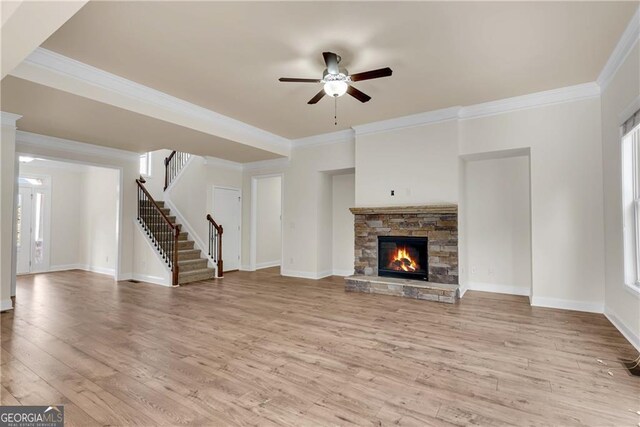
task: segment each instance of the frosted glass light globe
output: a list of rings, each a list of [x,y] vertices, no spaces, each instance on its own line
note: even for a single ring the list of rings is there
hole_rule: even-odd
[[[324,90],[327,95],[334,97],[338,97],[343,95],[347,92],[348,85],[345,81],[335,80],[333,81],[327,81],[324,85]]]

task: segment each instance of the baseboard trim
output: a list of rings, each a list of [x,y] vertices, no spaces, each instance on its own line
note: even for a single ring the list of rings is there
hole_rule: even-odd
[[[354,275],[354,270],[333,270],[332,275],[335,276],[347,277],[348,276]]]
[[[53,272],[64,271],[80,269],[80,270],[84,270],[86,266],[82,264],[67,264],[65,265],[56,265],[50,266],[47,272]]]
[[[470,290],[488,292],[513,295],[526,296],[530,296],[530,289],[528,288],[497,284],[482,282],[468,282],[465,291]]]
[[[1,300],[0,303],[0,312],[8,311],[13,309],[12,299],[8,299],[6,300]]]
[[[332,275],[333,271],[313,272],[301,271],[284,269],[284,267],[281,271],[281,276],[292,277],[310,279],[316,280],[327,277]]]
[[[167,283],[165,279],[161,277],[134,273],[131,279],[147,283],[149,283],[166,287],[172,287],[172,283]]]
[[[604,313],[604,304],[595,302],[569,300],[534,296],[531,300],[531,306],[561,309],[597,313]]]
[[[632,329],[627,326],[610,308],[605,306],[604,313],[605,316],[613,325],[629,342],[639,353],[640,351],[640,335],[635,334]]]
[[[108,275],[115,278],[115,269],[100,267],[95,267],[84,264],[68,264],[66,265],[60,265],[50,266],[46,271],[36,272],[37,273],[44,273],[64,271],[75,270],[82,270],[100,274]]]
[[[275,261],[270,261],[258,263],[256,265],[256,270],[267,268],[269,268],[279,266],[281,265],[281,261],[279,260],[273,260]]]
[[[252,269],[251,269],[250,265],[241,265],[239,270],[242,271],[249,271],[247,272],[256,271]]]

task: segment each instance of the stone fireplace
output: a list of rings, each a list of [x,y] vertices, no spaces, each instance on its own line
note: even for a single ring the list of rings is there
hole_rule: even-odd
[[[355,275],[347,278],[347,290],[364,292],[389,294],[454,303],[458,296],[458,225],[456,205],[427,205],[419,206],[366,208],[352,208],[351,212],[355,215]]]

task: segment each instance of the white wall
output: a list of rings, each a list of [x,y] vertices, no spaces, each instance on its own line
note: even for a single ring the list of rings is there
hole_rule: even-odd
[[[281,213],[282,209],[281,196],[281,192],[282,180],[280,176],[274,177],[266,177],[257,180],[256,235],[256,264],[257,268],[268,267],[280,265],[281,259],[282,244],[281,231]]]
[[[136,223],[134,229],[134,238],[133,242],[134,246],[134,255],[133,264],[134,270],[133,279],[166,286],[172,286],[172,272],[159,256],[156,249],[151,242],[149,238],[142,228]]]
[[[356,136],[356,207],[422,204],[455,203],[458,201],[458,148],[457,144],[458,128],[457,121],[452,120],[440,123]],[[390,195],[390,190],[395,190],[395,196]]]
[[[355,239],[354,216],[349,209],[355,206],[355,173],[333,175],[332,183],[332,204],[332,266],[334,275],[346,276],[354,274],[354,245]]]
[[[466,243],[468,288],[471,289],[530,296],[531,286],[531,251],[530,228],[529,177],[529,158],[524,156],[481,160],[472,160],[465,163],[465,193],[464,198],[466,229]]]
[[[219,186],[235,188],[242,188],[242,173],[239,169],[220,165],[215,163],[207,162],[205,158],[198,156],[192,156],[182,172],[166,192],[163,199],[177,209],[172,210],[172,214],[179,214],[178,222],[183,223],[183,229],[189,232],[190,236],[203,251],[208,249],[208,223],[205,216],[210,212],[215,220],[215,212],[212,212],[212,196],[213,186]],[[164,177],[164,170],[157,172]]]
[[[352,140],[338,140],[328,145],[294,148],[289,162],[266,163],[262,165],[254,165],[244,170],[243,185],[243,223],[242,262],[244,270],[249,267],[250,247],[251,177],[275,173],[284,173],[283,208],[283,250],[284,256],[281,267],[282,274],[304,277],[317,278],[325,274],[331,274],[331,237],[319,244],[318,237],[319,232],[332,234],[330,230],[320,230],[318,208],[320,200],[321,187],[325,183],[320,172],[353,168],[355,164],[354,159],[354,144]],[[327,256],[330,264],[319,267],[318,261]]]
[[[600,101],[597,97],[589,99],[534,108],[481,118],[461,121],[460,150],[464,155],[520,148],[530,148],[531,164],[531,203],[533,284],[532,301],[534,305],[556,306],[591,311],[602,311],[604,271],[604,238],[602,228],[602,173],[600,135]]]
[[[622,217],[621,152],[620,126],[632,112],[634,102],[636,107],[640,109],[640,45],[637,41],[634,47],[602,94],[602,149],[604,177],[605,280],[605,296],[606,314],[625,334],[630,341],[640,348],[640,296],[624,286],[623,231]]]
[[[317,196],[317,219],[316,238],[315,243],[317,251],[317,274],[321,277],[329,276],[333,274],[333,196],[333,176],[328,172],[318,172],[317,187],[318,191]]]
[[[48,175],[51,179],[50,243],[50,270],[57,270],[76,267],[80,262],[79,246],[81,241],[82,229],[79,225],[82,217],[81,194],[83,175],[80,168],[70,166],[64,169],[60,163],[56,166],[48,166],[46,161],[40,164],[28,163],[19,164],[20,175],[30,174],[41,175]]]
[[[155,200],[164,200],[164,191],[165,169],[164,162],[165,158],[169,156],[172,150],[158,150],[150,153],[150,175],[145,177],[146,182],[145,187],[150,193]]]
[[[82,217],[80,222],[81,232],[81,238],[79,247],[80,263],[88,270],[106,274],[115,275],[118,250],[117,246],[118,237],[119,174],[118,170],[95,167],[90,167],[83,173],[80,199],[81,203]]]

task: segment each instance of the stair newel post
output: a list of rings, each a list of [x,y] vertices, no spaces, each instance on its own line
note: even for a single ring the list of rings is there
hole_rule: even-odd
[[[165,177],[164,190],[166,190],[168,186],[168,170],[169,158],[165,158],[164,160],[165,170]]]
[[[212,225],[209,221],[208,226],[208,231],[209,235],[208,244],[208,254],[210,258],[212,254],[212,242],[211,244],[212,236]]]
[[[218,234],[217,239],[217,255],[218,277],[223,277],[223,269],[222,248],[222,243],[223,227],[219,226]]]
[[[174,230],[173,243],[173,250],[172,257],[173,255],[172,269],[173,275],[172,279],[173,283],[173,287],[178,285],[179,274],[178,255],[178,243],[180,231],[180,227],[176,226]]]

